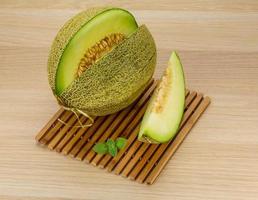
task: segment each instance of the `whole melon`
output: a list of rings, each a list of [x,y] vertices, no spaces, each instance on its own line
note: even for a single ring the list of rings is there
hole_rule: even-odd
[[[154,72],[156,63],[156,48],[154,40],[151,34],[145,25],[139,26],[132,14],[125,10],[120,8],[92,8],[78,14],[69,20],[60,30],[54,40],[51,49],[48,61],[48,73],[49,83],[53,92],[59,103],[66,107],[78,109],[92,116],[104,116],[118,111],[126,107],[138,98],[145,89]]]

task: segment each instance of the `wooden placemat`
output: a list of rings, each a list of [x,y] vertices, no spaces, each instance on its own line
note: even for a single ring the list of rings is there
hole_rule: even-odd
[[[143,143],[137,140],[137,135],[139,131],[140,123],[146,109],[148,101],[157,84],[157,81],[151,81],[148,87],[141,97],[131,105],[125,109],[117,113],[102,117],[95,117],[95,122],[91,127],[83,128],[75,127],[79,125],[77,118],[72,112],[61,109],[57,112],[36,136],[36,140],[41,144],[52,150],[59,152],[65,155],[69,155],[81,161],[86,161],[92,165],[107,169],[107,171],[127,177],[140,183],[152,184],[156,179],[166,164],[199,118],[210,103],[210,97],[203,97],[203,94],[187,90],[184,116],[180,128],[177,135],[172,141],[161,145]],[[92,149],[96,142],[106,141],[109,138],[115,139],[120,136],[128,138],[126,147],[119,151],[116,157],[112,157],[109,155],[97,155]],[[88,119],[81,115],[80,119],[83,123],[87,123]],[[64,125],[60,120],[65,122],[69,125]]]

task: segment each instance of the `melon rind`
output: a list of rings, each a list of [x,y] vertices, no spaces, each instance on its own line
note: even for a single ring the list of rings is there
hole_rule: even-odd
[[[152,36],[145,25],[143,25],[127,39],[117,46],[111,51],[88,69],[78,78],[73,81],[59,96],[62,101],[66,106],[76,108],[82,110],[90,115],[101,116],[116,112],[126,107],[130,104],[143,92],[147,85],[148,81],[152,78],[156,63],[156,50],[155,43]]]

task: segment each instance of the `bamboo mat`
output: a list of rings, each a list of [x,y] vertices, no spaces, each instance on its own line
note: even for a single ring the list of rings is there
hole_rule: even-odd
[[[95,123],[90,127],[85,128],[73,127],[79,125],[76,117],[72,112],[61,109],[57,112],[36,136],[36,140],[41,144],[49,149],[75,158],[81,161],[85,161],[95,166],[99,166],[100,168],[104,168],[108,171],[141,183],[153,184],[156,179],[191,129],[208,106],[211,98],[202,96],[203,94],[187,90],[186,95],[185,110],[183,119],[177,135],[172,141],[161,145],[143,143],[137,140],[137,136],[140,127],[140,123],[146,109],[148,101],[157,84],[157,81],[151,81],[148,87],[141,97],[130,106],[123,110],[117,113],[102,117],[95,117]],[[115,139],[120,136],[126,137],[128,140],[126,146],[118,152],[117,156],[113,157],[109,155],[100,155],[95,153],[92,149],[95,143],[105,141],[109,138]],[[79,116],[83,124],[89,121],[83,116]],[[57,119],[60,119],[69,125],[65,125]]]

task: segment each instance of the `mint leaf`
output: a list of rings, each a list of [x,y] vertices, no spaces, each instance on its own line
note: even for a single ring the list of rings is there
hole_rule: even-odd
[[[117,155],[117,149],[116,144],[113,139],[108,139],[106,143],[106,146],[107,144],[109,154],[114,157]]]
[[[94,145],[93,149],[96,153],[100,154],[104,154],[108,152],[108,148],[106,144],[104,143],[98,143]]]
[[[120,137],[116,139],[116,147],[119,149],[121,149],[125,147],[127,140],[126,138]]]

